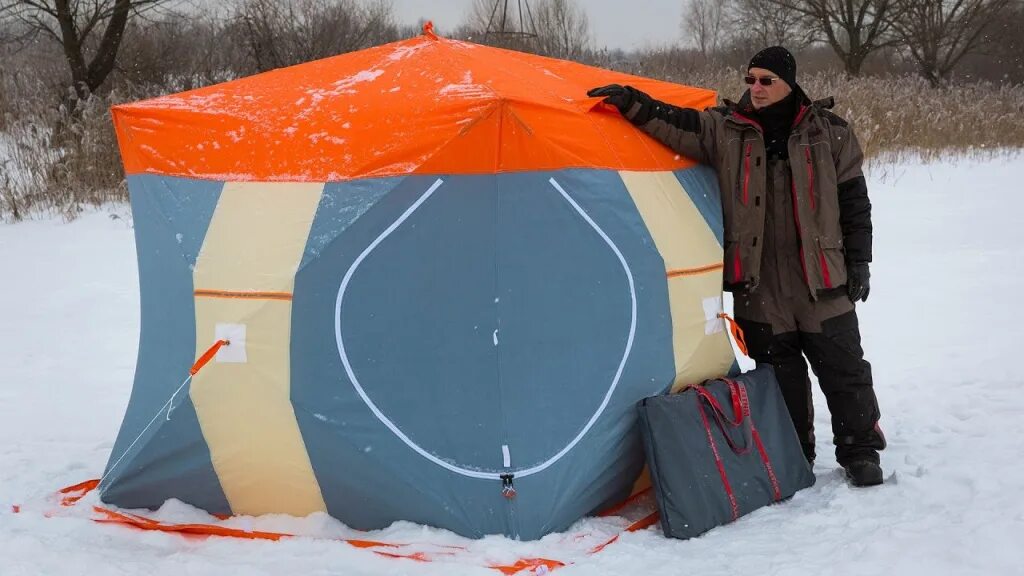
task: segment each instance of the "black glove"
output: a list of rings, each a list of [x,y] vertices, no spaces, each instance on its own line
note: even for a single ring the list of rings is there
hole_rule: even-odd
[[[870,291],[870,275],[869,264],[866,262],[848,262],[847,267],[848,278],[847,285],[847,289],[850,300],[854,302],[861,301],[866,302]]]
[[[612,84],[592,89],[586,93],[591,97],[604,97],[603,102],[617,108],[623,116],[626,116],[636,102],[639,95],[643,93],[629,86],[623,86],[616,84]]]

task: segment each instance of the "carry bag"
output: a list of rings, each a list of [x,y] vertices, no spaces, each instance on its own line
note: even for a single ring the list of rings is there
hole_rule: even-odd
[[[646,398],[639,403],[640,421],[647,459],[665,536],[684,539],[694,537],[764,506],[791,497],[796,491],[813,485],[815,478],[805,458],[771,366],[763,365],[737,377],[706,381],[702,386],[689,387],[678,393]]]

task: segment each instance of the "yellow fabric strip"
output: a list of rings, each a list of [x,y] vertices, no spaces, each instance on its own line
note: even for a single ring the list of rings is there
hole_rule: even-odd
[[[674,174],[670,172],[637,172],[621,171],[620,175],[641,215],[665,263],[673,330],[673,351],[676,374],[673,389],[726,374],[735,359],[727,331],[719,331],[709,335],[705,334],[708,321],[704,301],[721,296],[723,250],[712,231]]]
[[[242,325],[245,332],[245,362],[212,362],[193,379],[190,394],[211,453],[213,465],[233,513],[251,515],[283,513],[299,516],[327,510],[303,441],[290,400],[290,332],[294,276],[300,262],[324,184],[266,183],[229,183],[224,187],[194,270],[194,285],[200,287],[195,300],[197,349],[204,349],[215,340],[218,324]],[[210,297],[219,295],[274,295],[274,298]]]

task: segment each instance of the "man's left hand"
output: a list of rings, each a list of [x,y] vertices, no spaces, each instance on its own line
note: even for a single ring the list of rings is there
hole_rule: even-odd
[[[866,302],[870,291],[870,275],[869,264],[866,262],[848,262],[847,267],[848,278],[847,285],[847,289],[850,300],[854,302],[861,301]]]

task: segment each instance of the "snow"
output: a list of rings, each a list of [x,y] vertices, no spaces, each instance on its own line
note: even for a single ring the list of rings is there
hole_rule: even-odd
[[[387,57],[390,62],[397,62],[408,58],[415,55],[416,53],[432,44],[430,41],[425,40],[415,44],[406,44],[396,47]]]
[[[341,90],[349,88],[357,84],[367,82],[371,82],[373,81],[384,73],[384,71],[379,69],[373,69],[369,70],[364,70],[344,79],[339,80],[333,83],[333,84],[337,90]]]
[[[279,516],[232,519],[234,527],[317,536],[271,542],[214,538],[198,539],[92,523],[87,519],[94,494],[75,508],[60,510],[52,491],[99,475],[109,455],[131,388],[139,331],[137,279],[132,232],[120,205],[90,213],[67,225],[58,219],[0,225],[0,266],[7,281],[0,285],[0,383],[0,576],[146,575],[409,574],[414,575],[499,574],[483,566],[534,556],[577,562],[556,572],[564,575],[789,574],[1021,574],[1024,555],[1017,541],[1024,532],[1024,467],[1020,438],[1024,437],[1024,377],[1014,369],[1024,312],[1016,297],[1024,291],[1023,200],[1018,186],[1024,155],[1005,156],[927,164],[911,160],[870,174],[876,239],[870,300],[859,307],[866,354],[872,364],[890,448],[881,455],[888,483],[875,489],[850,489],[828,457],[828,420],[822,396],[817,396],[820,455],[815,470],[819,483],[784,504],[770,507],[688,542],[664,539],[656,528],[628,534],[595,556],[574,543],[611,535],[623,524],[615,519],[585,519],[568,532],[533,542],[514,542],[499,536],[475,541],[405,522],[371,534],[358,533],[321,513],[302,519]],[[412,549],[438,553],[444,545],[468,548],[432,563],[390,559],[328,539],[345,536],[414,544]],[[168,521],[210,521],[203,513],[173,500],[155,514]],[[23,507],[20,514],[10,513],[12,503]]]
[[[493,91],[482,85],[474,83],[471,72],[467,71],[462,78],[460,83],[454,83],[448,84],[441,88],[438,93],[441,96],[455,96],[468,99],[485,98],[493,96]]]

